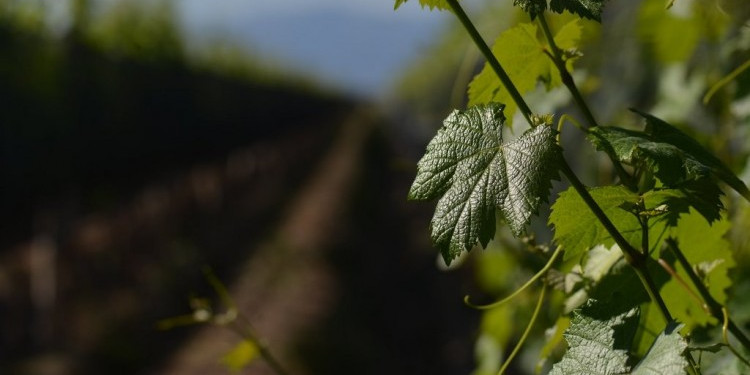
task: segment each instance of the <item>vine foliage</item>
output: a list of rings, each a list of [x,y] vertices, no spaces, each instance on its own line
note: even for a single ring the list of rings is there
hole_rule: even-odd
[[[501,32],[490,49],[457,0],[420,0],[420,5],[454,13],[487,61],[484,67],[468,86],[468,108],[452,111],[427,147],[408,197],[412,200],[439,200],[430,224],[432,240],[447,264],[476,247],[487,248],[498,234],[496,224],[501,223],[548,264],[531,280],[541,280],[539,300],[527,329],[498,372],[504,372],[536,322],[543,303],[558,314],[540,356],[551,374],[685,374],[713,373],[709,362],[703,362],[704,352],[723,353],[737,370],[746,366],[750,340],[729,314],[727,292],[732,282],[729,271],[736,265],[730,244],[725,237],[732,225],[726,206],[750,200],[750,191],[732,169],[689,134],[649,113],[633,110],[642,120],[641,128],[600,125],[573,78],[573,63],[583,57],[579,51],[585,19],[601,22],[604,0],[513,0],[530,21]],[[554,115],[533,112],[523,96],[538,89],[539,81],[547,91],[564,86],[584,119],[583,126],[573,119],[593,149],[608,160],[615,177],[608,185],[585,187],[569,163],[560,136],[565,121],[573,115],[560,113],[558,127],[553,126]],[[549,243],[537,244],[529,224],[542,205],[552,200],[548,223],[554,234]],[[510,120],[518,110],[527,122],[527,130],[514,137]],[[567,21],[555,34],[546,19],[549,13],[566,13]],[[507,311],[504,303],[524,292],[520,290],[497,303],[478,307],[493,311]],[[552,195],[553,182],[564,176],[571,186]],[[553,354],[564,338],[567,348],[562,356]],[[545,297],[545,289],[554,288],[557,297]],[[701,342],[693,339],[694,334],[708,337]],[[562,262],[556,262],[559,251],[564,253]],[[406,1],[396,0],[395,9]]]

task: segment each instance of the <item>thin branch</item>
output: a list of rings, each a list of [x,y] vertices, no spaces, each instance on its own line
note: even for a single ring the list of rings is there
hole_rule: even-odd
[[[515,86],[501,65],[479,33],[460,5],[457,0],[446,0],[446,1],[460,21],[493,70],[494,70],[505,88],[509,93],[511,97],[516,104],[528,123],[532,126],[534,125],[531,118],[532,112]]]
[[[667,238],[666,243],[688,275],[694,285],[710,310],[710,314],[720,321],[724,318],[722,312],[723,306],[715,300],[706,287],[696,274],[689,262],[680,249],[676,241],[672,238]],[[727,327],[733,335],[745,348],[750,350],[750,340],[730,318]]]
[[[562,52],[557,45],[555,41],[545,17],[543,13],[538,15],[539,22],[542,27],[543,32],[552,52],[545,51],[555,65],[561,76],[561,80],[571,94],[577,106],[583,113],[588,123],[588,127],[597,127],[599,125],[591,110],[578,89],[573,78],[566,68]],[[614,155],[607,153],[611,160],[614,168],[621,181],[626,187],[632,191],[637,191],[637,185],[633,178],[624,168],[620,162]]]
[[[510,364],[520,350],[523,344],[526,340],[538,316],[544,301],[545,296],[547,287],[544,282],[539,296],[535,309],[529,322],[523,334],[511,353],[501,367],[498,373],[498,375],[504,374]]]
[[[524,285],[517,289],[510,295],[500,300],[490,304],[484,305],[476,305],[470,302],[470,296],[465,296],[464,303],[468,306],[480,310],[485,310],[498,307],[506,303],[514,298],[530,286],[550,269],[557,257],[562,251],[562,247],[558,246],[544,267],[525,283]]]

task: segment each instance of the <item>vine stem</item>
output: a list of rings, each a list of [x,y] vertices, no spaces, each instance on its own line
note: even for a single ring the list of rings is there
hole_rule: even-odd
[[[521,347],[522,347],[538,317],[540,311],[543,304],[546,292],[547,287],[546,282],[544,282],[534,311],[530,320],[521,337],[511,353],[501,367],[497,375],[503,375],[512,361],[518,353]]]
[[[451,8],[470,36],[491,67],[497,75],[528,123],[532,126],[534,125],[531,117],[532,113],[527,104],[495,56],[461,6],[459,5],[457,0],[446,0],[446,2]]]
[[[667,323],[674,320],[658,290],[654,281],[647,269],[648,249],[643,249],[643,253],[636,250],[621,234],[589,193],[586,187],[578,178],[572,170],[565,159],[563,157],[560,162],[560,168],[563,173],[577,192],[617,244],[623,252],[626,260],[633,268],[647,292],[650,298],[658,307],[663,317]],[[694,359],[690,353],[686,350],[685,355],[687,360],[693,373],[700,374],[700,371]]]
[[[560,48],[557,46],[543,12],[538,15],[538,19],[543,31],[544,36],[548,43],[552,53],[545,51],[555,65],[561,76],[561,80],[571,94],[577,106],[582,112],[588,123],[588,128],[600,126],[599,125],[591,110],[578,89],[573,78],[566,68],[564,59]],[[612,154],[607,153],[612,162],[616,172],[623,184],[632,191],[637,191],[637,185],[633,180],[632,176],[626,171],[620,162]]]
[[[571,93],[577,105],[583,113],[590,127],[596,127],[598,124],[594,116],[577,87],[572,77],[565,67],[565,63],[561,51],[557,46],[552,35],[544,14],[540,12],[538,15],[539,23],[541,24],[543,32],[552,52],[552,59],[560,73],[562,82],[568,89]]]
[[[463,302],[469,307],[480,310],[486,310],[498,307],[513,299],[530,286],[537,280],[546,274],[547,271],[551,268],[559,254],[562,253],[562,247],[558,246],[548,261],[546,265],[523,285],[514,291],[513,293],[502,299],[487,305],[477,305],[470,302],[470,296],[466,295]]]
[[[693,284],[709,308],[710,314],[720,321],[724,320],[725,316],[722,312],[723,306],[717,301],[713,297],[693,269],[685,256],[680,249],[675,239],[671,238],[666,238],[666,244],[675,255],[678,261],[685,270]],[[750,340],[731,319],[728,319],[727,328],[738,341],[746,348],[750,350]]]
[[[257,335],[255,330],[249,319],[240,313],[236,305],[230,295],[226,287],[213,272],[210,268],[206,267],[203,270],[207,282],[211,285],[218,296],[227,309],[227,312],[220,317],[215,317],[213,320],[216,325],[222,326],[230,323],[229,328],[237,334],[244,340],[248,341],[256,347],[260,356],[273,371],[278,375],[289,375],[289,372],[283,367],[281,363],[272,353],[264,341]]]

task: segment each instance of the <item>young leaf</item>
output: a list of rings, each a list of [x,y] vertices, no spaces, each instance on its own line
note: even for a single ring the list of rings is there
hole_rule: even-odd
[[[496,208],[515,235],[522,233],[532,214],[536,212],[540,203],[546,201],[551,187],[550,180],[557,178],[558,160],[560,152],[555,140],[556,131],[549,126],[543,125],[532,128],[516,139],[503,143],[502,129],[505,118],[502,104],[493,103],[469,108],[465,111],[455,111],[446,118],[442,127],[428,145],[424,157],[418,162],[418,173],[409,192],[409,200],[426,200],[442,196],[438,202],[431,224],[433,242],[440,250],[448,264],[463,251],[468,251],[479,242],[484,247],[494,234]]]
[[[560,75],[553,62],[545,52],[547,44],[539,39],[539,27],[534,23],[524,23],[510,29],[499,35],[492,48],[492,52],[498,59],[521,94],[529,92],[536,88],[538,80],[545,82],[548,90],[561,85]],[[468,89],[469,105],[485,104],[492,102],[508,103],[505,112],[506,116],[511,119],[516,110],[516,105],[490,66],[486,63],[484,68],[471,82]],[[561,28],[555,37],[555,41],[559,48],[564,50],[576,48],[582,34],[582,24],[577,20],[573,20]],[[571,70],[574,57],[567,61],[566,66]]]
[[[559,195],[552,207],[549,222],[555,229],[554,240],[565,249],[565,259],[569,259],[599,244],[611,247],[614,241],[598,219],[590,210],[578,193],[571,187]],[[630,243],[639,243],[635,239],[640,239],[640,225],[636,216],[620,207],[626,203],[636,205],[640,196],[621,186],[610,186],[590,189],[589,192],[610,220]]]
[[[601,22],[601,15],[604,4],[604,0],[550,0],[550,9],[558,13],[561,13],[566,10],[572,13],[578,14],[581,17],[595,20]]]
[[[639,312],[637,307],[618,313],[614,312],[611,305],[599,303],[595,300],[589,300],[583,307],[574,311],[570,326],[563,335],[569,346],[568,350],[561,360],[553,366],[550,375],[610,374],[626,374],[630,369],[628,365],[628,351],[638,326]]]
[[[685,374],[685,368],[689,364],[682,354],[687,347],[687,343],[679,333],[682,325],[675,322],[670,322],[664,331],[659,335],[647,354],[633,369],[631,375],[661,375],[668,374],[672,375]]]
[[[419,0],[420,4],[423,9],[426,5],[431,10],[435,9],[442,10],[451,10],[450,6],[447,4],[445,0]],[[394,10],[396,10],[404,3],[409,0],[395,0]]]

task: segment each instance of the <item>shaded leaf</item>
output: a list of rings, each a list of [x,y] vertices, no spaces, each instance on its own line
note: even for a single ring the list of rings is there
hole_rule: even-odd
[[[588,137],[596,147],[622,162],[638,167],[648,168],[666,187],[681,190],[685,201],[697,209],[710,221],[718,219],[722,205],[720,199],[721,192],[716,185],[713,179],[720,179],[746,198],[750,199],[750,192],[743,182],[724,164],[690,137],[674,127],[653,116],[641,113],[646,119],[646,127],[644,131],[636,131],[613,127],[598,127],[590,129]]]
[[[468,251],[478,243],[485,247],[494,234],[495,228],[495,215],[497,210],[515,235],[522,233],[531,216],[542,202],[547,200],[552,180],[557,178],[558,160],[560,152],[555,140],[555,130],[545,125],[532,128],[516,139],[503,143],[502,129],[505,119],[502,104],[493,103],[470,108],[465,111],[455,111],[446,118],[442,127],[428,145],[425,154],[418,164],[418,172],[409,192],[409,200],[425,200],[440,197],[431,224],[433,242],[440,250],[447,264],[464,251]]]
[[[671,145],[687,153],[694,158],[699,163],[709,168],[712,174],[713,174],[746,198],[750,196],[750,192],[744,182],[737,177],[733,171],[691,137],[671,125],[656,117],[636,110],[633,110],[646,119],[646,127],[645,132],[651,135],[652,139]]]

